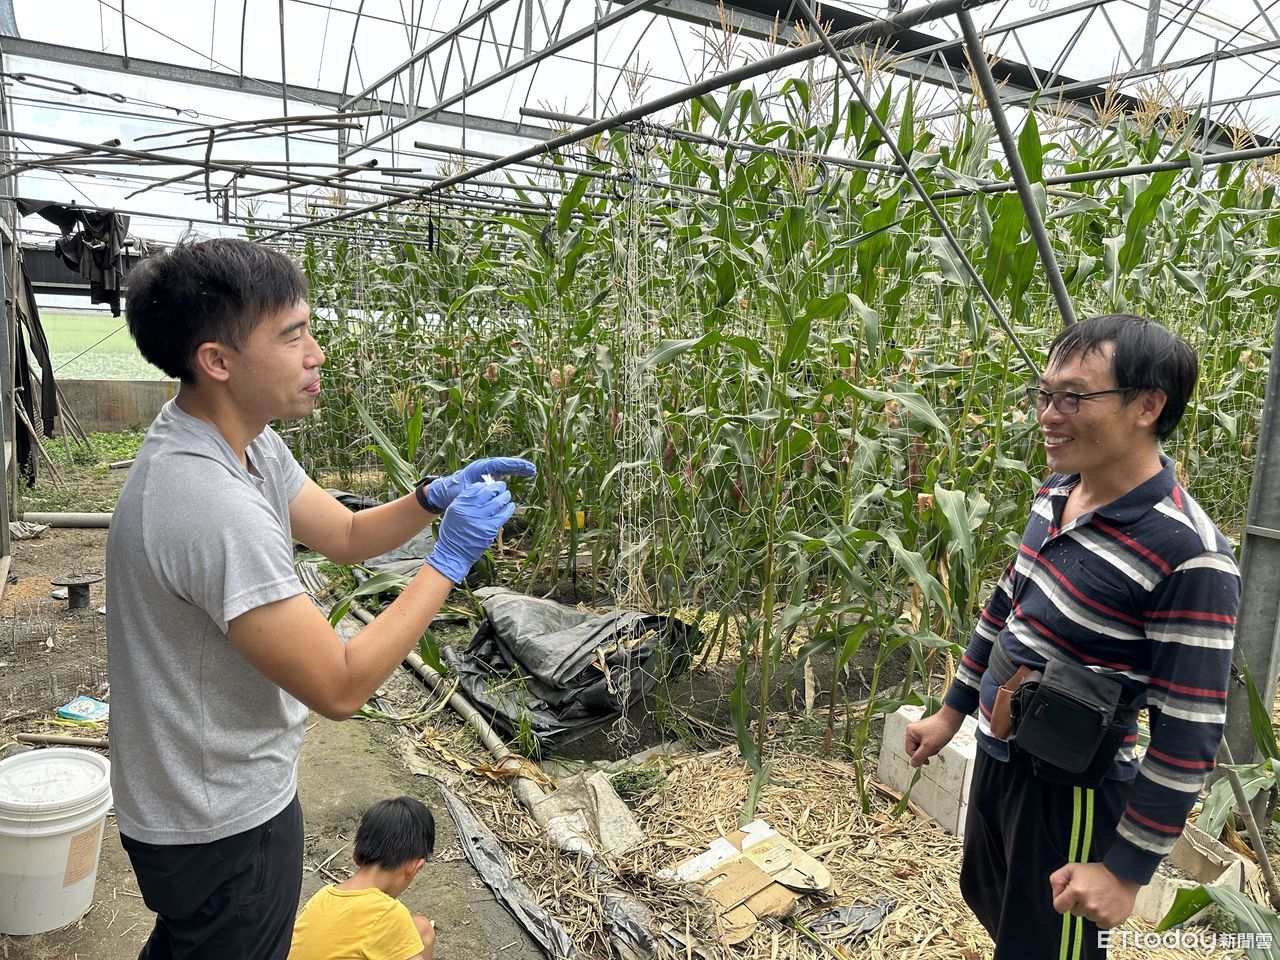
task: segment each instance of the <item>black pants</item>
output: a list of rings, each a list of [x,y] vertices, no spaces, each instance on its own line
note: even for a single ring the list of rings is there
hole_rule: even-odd
[[[121,835],[122,845],[130,857],[145,903],[157,914],[155,926],[138,960],[284,960],[288,953],[301,890],[303,845],[303,820],[297,796],[285,809],[259,827],[206,844],[158,845],[143,843]]]
[[[974,768],[966,822],[960,885],[963,897],[995,942],[995,960],[1104,960],[1108,951],[1098,946],[1097,926],[1078,917],[1055,912],[1049,875],[1068,862],[1099,862],[1112,842],[1132,783],[1108,780],[1094,790],[1047,781],[1034,774],[1030,760],[1019,753],[1009,763],[994,760],[979,748]]]

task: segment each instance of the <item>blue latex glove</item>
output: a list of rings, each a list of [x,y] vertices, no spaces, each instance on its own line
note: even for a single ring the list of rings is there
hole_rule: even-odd
[[[504,482],[496,481],[492,483],[479,483],[468,486],[458,493],[442,517],[436,539],[435,547],[425,561],[454,583],[461,583],[472,566],[493,543],[505,522],[514,514],[515,506]]]
[[[536,466],[531,462],[520,458],[502,457],[491,457],[476,460],[452,474],[432,480],[426,491],[426,504],[432,512],[443,513],[460,493],[469,485],[481,483],[486,475],[495,480],[505,476],[532,477],[536,475]]]

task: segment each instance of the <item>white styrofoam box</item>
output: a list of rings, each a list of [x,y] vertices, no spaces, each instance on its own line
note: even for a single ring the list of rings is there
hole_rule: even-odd
[[[1135,901],[1133,914],[1154,924],[1160,922],[1173,906],[1178,893],[1202,886],[1223,886],[1239,892],[1245,885],[1244,862],[1239,860],[1212,881],[1201,881],[1156,873],[1148,883],[1139,889]]]
[[[911,790],[911,799],[950,833],[963,836],[967,805],[977,747],[976,722],[973,717],[966,717],[955,737],[920,769],[921,777]],[[923,707],[904,705],[885,719],[877,776],[884,783],[904,793],[909,788],[917,768],[911,767],[904,750],[906,725],[923,717]]]
[[[1256,889],[1260,895],[1262,891],[1261,873],[1257,865],[1241,857],[1239,853],[1200,830],[1195,823],[1188,823],[1167,858],[1167,863],[1178,870],[1166,872],[1162,867],[1139,891],[1134,905],[1134,914],[1153,923],[1158,923],[1172,907],[1177,894],[1182,890],[1201,886],[1224,886],[1249,896]],[[1263,902],[1257,894],[1253,898]]]

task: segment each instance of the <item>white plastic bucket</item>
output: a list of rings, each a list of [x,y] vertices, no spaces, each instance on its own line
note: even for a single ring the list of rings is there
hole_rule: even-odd
[[[28,935],[57,929],[77,920],[92,904],[106,813],[111,805],[108,760],[92,751],[69,748],[46,748],[19,754],[0,761],[0,934]]]

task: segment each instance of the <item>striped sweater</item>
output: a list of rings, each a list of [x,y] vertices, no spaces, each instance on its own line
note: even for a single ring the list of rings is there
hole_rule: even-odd
[[[992,737],[989,722],[997,684],[985,671],[993,642],[1000,642],[1014,664],[1041,669],[1048,659],[1072,661],[1123,683],[1126,700],[1149,711],[1150,743],[1140,761],[1136,755],[1137,729],[1124,740],[1110,777],[1136,779],[1112,846],[1102,861],[1117,877],[1144,884],[1175,842],[1211,768],[1222,735],[1240,586],[1236,563],[1229,544],[1200,507],[1175,481],[1172,462],[1162,456],[1163,471],[1112,503],[1077,518],[1064,529],[1059,526],[1066,500],[1078,477],[1053,474],[1038,491],[1018,552],[1003,574],[974,631],[944,702],[965,715],[978,711],[980,746],[997,761],[1009,759],[1010,744]]]

